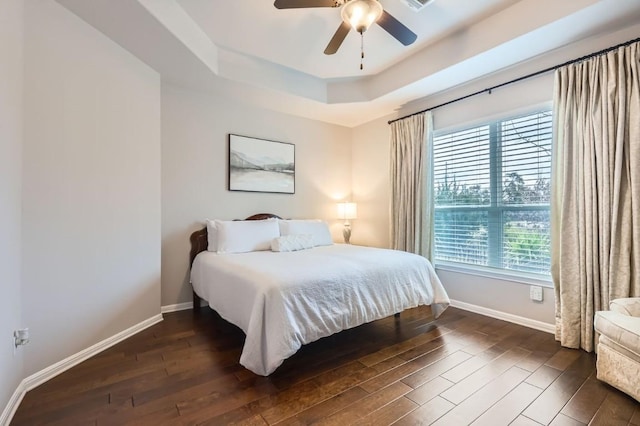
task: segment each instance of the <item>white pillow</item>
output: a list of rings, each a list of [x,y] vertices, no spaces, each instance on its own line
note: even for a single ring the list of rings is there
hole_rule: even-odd
[[[208,244],[207,251],[213,252],[217,252],[217,229],[214,220],[206,219],[206,223],[207,233]]]
[[[268,219],[266,220],[230,221],[215,220],[215,225],[217,232],[217,253],[240,253],[265,250],[270,250],[272,240],[280,236],[278,222],[274,219]]]
[[[286,252],[302,250],[307,249],[314,247],[314,242],[313,235],[309,234],[295,234],[291,235],[283,236],[273,239],[271,243],[271,250],[275,252]]]
[[[279,220],[280,234],[283,236],[298,234],[310,234],[313,236],[314,246],[332,245],[333,241],[329,229],[328,225],[325,221],[319,220]]]

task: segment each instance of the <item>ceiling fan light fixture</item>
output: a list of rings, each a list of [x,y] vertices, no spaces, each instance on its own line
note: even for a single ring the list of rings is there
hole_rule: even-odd
[[[378,0],[351,0],[344,4],[341,11],[341,16],[344,22],[348,23],[354,30],[360,33],[364,32],[374,23],[379,19],[383,12],[383,8]]]

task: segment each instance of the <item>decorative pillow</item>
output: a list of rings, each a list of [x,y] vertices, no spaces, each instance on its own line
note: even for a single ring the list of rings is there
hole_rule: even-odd
[[[332,245],[333,241],[329,229],[328,225],[325,221],[319,220],[279,220],[280,234],[283,236],[298,234],[309,234],[313,236],[313,240],[314,246]]]
[[[286,252],[302,250],[307,249],[314,247],[314,242],[313,235],[309,234],[293,234],[291,235],[283,236],[276,238],[271,241],[271,250],[275,252]]]
[[[217,229],[214,220],[206,219],[206,223],[207,233],[208,244],[207,251],[213,252],[217,252]]]
[[[280,236],[278,222],[275,218],[266,220],[232,221],[226,221],[216,220],[215,225],[217,232],[217,253],[240,253],[265,250],[270,250],[272,240]]]

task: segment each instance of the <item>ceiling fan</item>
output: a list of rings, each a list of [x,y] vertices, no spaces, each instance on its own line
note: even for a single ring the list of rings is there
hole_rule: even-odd
[[[372,24],[376,23],[406,47],[416,41],[417,35],[387,12],[383,8],[378,0],[275,0],[274,6],[279,9],[309,8],[324,7],[334,8],[341,7],[342,22],[324,50],[325,55],[331,55],[337,52],[350,30],[353,29],[362,35]],[[364,52],[360,55],[364,58]]]

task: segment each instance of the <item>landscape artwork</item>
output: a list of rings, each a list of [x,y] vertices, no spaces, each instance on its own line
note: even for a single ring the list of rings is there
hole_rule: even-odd
[[[295,145],[289,143],[277,142],[231,134],[229,134],[229,190],[234,191],[266,192],[295,194]]]

